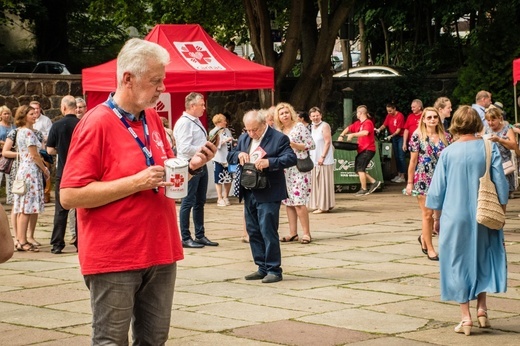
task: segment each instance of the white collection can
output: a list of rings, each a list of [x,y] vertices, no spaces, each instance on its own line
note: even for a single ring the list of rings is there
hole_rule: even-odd
[[[165,181],[173,183],[173,186],[165,186],[165,193],[166,197],[174,199],[182,198],[187,195],[188,187],[188,161],[184,159],[176,158],[172,158],[164,161],[165,173]]]

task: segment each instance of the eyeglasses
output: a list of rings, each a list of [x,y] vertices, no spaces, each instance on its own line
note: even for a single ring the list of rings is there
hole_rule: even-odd
[[[428,115],[430,116],[425,116],[425,119],[430,120],[434,119],[438,119],[439,117],[439,115]]]
[[[243,130],[249,133],[255,133],[259,130],[258,126],[257,128],[251,129],[245,129]]]

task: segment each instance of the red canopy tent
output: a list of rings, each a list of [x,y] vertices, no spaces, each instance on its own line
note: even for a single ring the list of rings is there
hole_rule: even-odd
[[[513,79],[514,89],[515,109],[515,123],[518,123],[518,119],[517,110],[518,106],[520,106],[520,102],[517,101],[516,85],[517,83],[520,79],[520,58],[513,60]]]
[[[171,127],[184,109],[184,96],[193,91],[201,92],[235,90],[274,89],[274,72],[273,68],[255,63],[231,53],[217,43],[197,24],[178,25],[170,24],[162,24],[155,26],[144,39],[156,43],[169,50],[171,62],[166,68],[166,93],[161,96],[157,106],[161,116],[167,117],[170,121]],[[116,59],[103,64],[82,70],[82,85],[89,109],[106,100],[108,93],[116,89]]]

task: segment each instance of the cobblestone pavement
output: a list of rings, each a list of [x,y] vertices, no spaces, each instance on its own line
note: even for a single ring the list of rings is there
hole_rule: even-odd
[[[420,232],[420,212],[415,198],[401,195],[402,185],[386,186],[385,191],[362,197],[346,193],[336,194],[337,206],[330,214],[310,214],[313,240],[311,244],[282,243],[284,281],[274,284],[246,281],[242,277],[255,270],[248,244],[241,243],[242,221],[242,207],[235,198],[229,207],[217,207],[214,200],[206,205],[206,235],[221,246],[185,250],[185,258],[179,265],[168,345],[415,345],[518,345],[520,339],[520,199],[512,199],[508,205],[506,232],[509,278],[507,294],[489,295],[488,302],[492,329],[473,328],[471,336],[453,333],[453,328],[459,321],[459,306],[451,302],[440,302],[439,295],[438,262],[429,261],[421,252],[417,239]],[[51,255],[49,245],[42,245],[40,253],[16,253],[10,261],[0,265],[0,345],[89,345],[91,316],[88,290],[84,285],[73,246],[67,246],[63,255]],[[42,244],[49,244],[54,206],[49,203],[39,219],[36,237]],[[284,210],[281,212],[280,235],[288,235],[288,226]],[[105,244],[107,252],[113,246],[124,246],[124,244]]]

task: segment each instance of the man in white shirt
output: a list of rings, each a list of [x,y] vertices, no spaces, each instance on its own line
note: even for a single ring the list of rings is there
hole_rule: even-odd
[[[201,248],[205,246],[218,246],[218,243],[210,241],[205,235],[204,220],[204,209],[208,184],[208,172],[207,167],[205,164],[200,170],[202,171],[190,179],[188,183],[188,192],[186,197],[182,199],[179,216],[183,248]],[[204,146],[207,140],[207,132],[199,118],[204,114],[205,108],[205,103],[203,95],[199,93],[192,92],[185,97],[185,110],[174,126],[174,136],[177,148],[177,157],[184,159],[189,160]],[[193,208],[193,218],[195,238],[194,240],[189,229],[190,223],[190,213]]]
[[[30,106],[35,109],[35,114],[37,115],[37,119],[34,125],[33,126],[34,129],[39,131],[42,132],[43,136],[43,140],[42,147],[45,147],[47,139],[50,129],[52,125],[52,121],[46,116],[41,112],[41,106],[39,102],[37,101],[31,101]]]
[[[489,92],[485,90],[480,90],[476,95],[474,104],[472,104],[472,108],[476,110],[480,117],[484,125],[484,129],[485,133],[489,133],[489,126],[485,118],[485,113],[487,108],[491,105],[492,101],[492,94]]]

